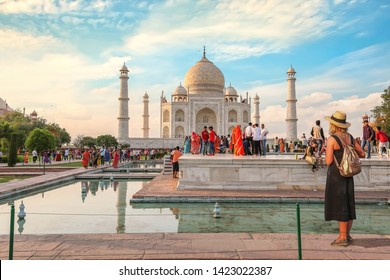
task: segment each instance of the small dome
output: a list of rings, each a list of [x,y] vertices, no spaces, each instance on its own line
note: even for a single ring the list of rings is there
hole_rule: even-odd
[[[180,84],[173,92],[172,94],[173,96],[182,95],[187,95],[187,90]]]
[[[230,83],[229,87],[226,88],[226,92],[225,95],[228,96],[238,96],[237,92],[234,87],[230,86],[232,85]]]
[[[124,64],[126,63],[124,63],[120,71],[124,71],[129,72],[129,71],[126,65]]]
[[[149,97],[146,91],[143,97],[144,99],[148,99]]]
[[[34,110],[31,114],[31,116],[37,116],[38,115],[36,111]]]
[[[292,66],[293,65],[291,65],[287,72],[287,74],[294,73],[295,75],[296,72]]]

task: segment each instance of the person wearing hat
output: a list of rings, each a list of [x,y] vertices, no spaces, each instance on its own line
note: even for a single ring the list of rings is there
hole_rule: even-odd
[[[339,163],[342,159],[344,147],[343,142],[346,145],[352,144],[360,158],[364,158],[364,152],[361,146],[355,141],[353,136],[347,132],[348,128],[351,124],[346,121],[346,113],[337,110],[332,116],[326,116],[325,119],[329,121],[329,132],[330,136],[328,139],[326,149],[325,160],[328,167],[325,192],[325,220],[328,221],[334,220],[338,221],[339,227],[339,237],[330,244],[333,246],[348,246],[352,240],[350,233],[353,220],[356,219],[354,189],[354,181],[353,177],[342,177],[334,160],[335,157]]]
[[[371,158],[371,142],[375,136],[375,133],[372,127],[370,126],[369,125],[368,120],[369,119],[365,118],[363,120],[363,136],[361,145],[363,150],[367,144],[367,157],[368,159]]]

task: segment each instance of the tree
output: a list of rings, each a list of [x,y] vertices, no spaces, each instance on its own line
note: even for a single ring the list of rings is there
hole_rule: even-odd
[[[57,123],[49,123],[47,126],[47,130],[49,131],[56,137],[57,147],[59,147],[63,144],[68,143],[66,144],[70,143],[71,139],[70,135],[69,134],[65,129],[60,127]]]
[[[48,150],[54,149],[55,148],[57,143],[57,139],[55,137],[52,133],[45,129],[35,128],[28,136],[25,143],[26,147],[31,151],[35,149],[37,151],[39,158],[43,151]],[[40,158],[39,161],[40,163]]]
[[[381,98],[383,99],[381,105],[377,106],[372,110],[370,110],[374,113],[375,123],[377,126],[381,126],[381,129],[387,133],[388,135],[390,132],[390,86],[386,89],[385,89],[383,94],[381,94]]]
[[[17,142],[18,134],[16,133],[12,133],[10,137],[10,144],[11,142],[10,149],[8,155],[8,165],[9,167],[13,167],[16,165],[17,159]]]
[[[110,147],[117,146],[118,144],[118,142],[114,136],[108,134],[106,135],[102,135],[98,136],[96,140],[97,144],[97,145],[101,146]]]
[[[82,135],[77,135],[75,139],[73,141],[74,146],[80,149],[84,148],[83,147],[83,143],[82,143],[84,136]]]
[[[83,137],[82,142],[81,141],[83,148],[84,146],[91,147],[95,147],[97,144],[96,139],[92,137],[88,136],[84,136],[86,137]]]

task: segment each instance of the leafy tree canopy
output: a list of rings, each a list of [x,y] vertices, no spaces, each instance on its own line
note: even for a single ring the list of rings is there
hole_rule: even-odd
[[[373,116],[375,119],[375,124],[382,127],[380,128],[388,134],[390,134],[390,86],[386,89],[385,89],[383,94],[381,95],[382,101],[381,105],[377,106],[372,110],[371,111],[373,112]]]
[[[108,134],[106,135],[101,135],[97,137],[96,142],[97,140],[97,145],[100,146],[110,147],[117,146],[118,144],[118,142],[114,136]]]
[[[82,143],[84,136],[82,135],[77,135],[75,139],[73,141],[74,146],[80,149],[84,148],[83,147],[83,143]]]
[[[65,143],[70,143],[70,136],[68,132],[63,128],[61,128],[57,123],[47,124],[46,120],[42,118],[33,119],[29,116],[25,116],[19,108],[15,110],[7,113],[0,117],[0,138],[5,138],[8,142],[12,133],[18,133],[17,142],[17,147],[23,147],[26,141],[28,135],[36,128],[45,129],[51,132],[57,139],[57,145],[60,146]]]
[[[85,146],[90,147],[95,147],[97,146],[97,142],[95,138],[89,136],[85,136],[85,138],[84,136],[81,142],[83,148]]]
[[[26,147],[31,151],[35,149],[38,153],[40,155],[43,151],[48,150],[54,149],[56,146],[56,139],[54,135],[49,131],[45,129],[35,128],[28,136],[25,143]]]

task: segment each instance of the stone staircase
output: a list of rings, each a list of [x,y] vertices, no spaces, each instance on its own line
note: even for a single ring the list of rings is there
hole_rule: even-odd
[[[173,174],[173,170],[172,161],[170,157],[170,155],[165,155],[164,158],[164,163],[163,172],[164,176],[166,174]]]

